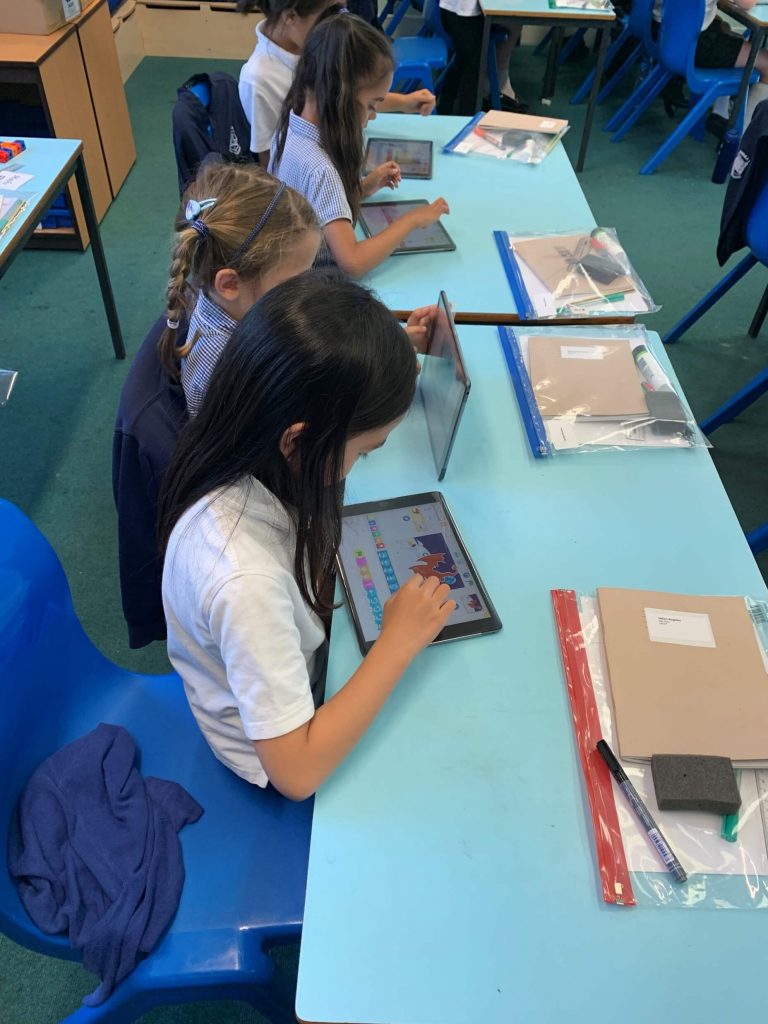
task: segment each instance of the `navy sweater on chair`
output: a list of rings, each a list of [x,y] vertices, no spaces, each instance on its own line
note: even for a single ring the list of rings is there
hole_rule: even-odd
[[[161,365],[157,352],[158,341],[167,323],[164,315],[154,325],[135,357],[123,387],[114,431],[112,472],[114,497],[117,510],[120,580],[123,611],[128,627],[130,647],[137,648],[167,638],[161,591],[163,561],[157,544],[157,516],[160,485],[174,450],[179,432],[188,420],[185,398],[180,383],[171,379]],[[184,321],[177,332],[179,346],[186,340],[187,325]]]

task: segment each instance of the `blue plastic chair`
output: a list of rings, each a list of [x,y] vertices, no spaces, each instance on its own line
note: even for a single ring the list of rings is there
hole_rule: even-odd
[[[755,402],[768,391],[768,368],[762,371],[713,413],[700,423],[701,430],[708,435],[721,426],[731,422],[742,412]],[[746,534],[747,542],[755,555],[768,548],[768,521]]]
[[[423,9],[424,21],[424,28],[429,34],[413,36],[402,36],[393,40],[393,48],[395,63],[393,82],[393,89],[404,83],[417,83],[419,87],[432,90],[437,88],[434,77],[436,73],[445,71],[449,65],[451,48],[450,39],[444,31],[440,18],[438,0],[425,0]]]
[[[407,92],[419,87],[427,88],[439,94],[445,74],[453,60],[453,41],[443,27],[440,16],[438,0],[425,0],[423,7],[424,22],[417,37],[399,37],[392,41],[396,64],[393,81]],[[496,65],[496,46],[508,35],[505,29],[493,26],[490,32],[487,69],[492,106],[499,110],[501,105],[500,86]],[[411,5],[411,0],[400,0],[400,4],[384,30],[391,35],[395,30]],[[441,39],[445,46],[445,63],[441,65],[435,60],[443,51],[436,43]],[[428,58],[432,53],[432,64],[429,59],[421,60],[422,55]],[[433,71],[441,72],[435,81]]]
[[[690,109],[654,154],[640,169],[642,175],[652,174],[688,134],[701,129],[712,105],[720,96],[736,96],[744,72],[739,68],[702,69],[695,66],[695,55],[705,8],[705,0],[665,0],[662,11],[659,47],[659,65],[664,69],[665,81],[675,75],[684,76],[692,97]],[[614,136],[612,140],[617,142],[647,107],[660,89],[647,95]],[[739,114],[738,130],[740,135],[743,116],[743,109]],[[749,81],[756,82],[759,76],[755,71]]]
[[[673,344],[759,262],[768,267],[768,170],[765,180],[748,216],[745,233],[749,252],[663,337],[664,344]],[[752,337],[756,337],[767,311],[765,295],[750,326],[749,333]]]
[[[633,15],[639,18],[642,7],[642,1],[637,9],[633,4],[632,12],[623,20],[621,31],[608,47],[605,58],[605,68],[610,69],[616,57],[627,44],[633,44],[633,48],[619,67],[605,80],[598,93],[596,104],[602,104],[615,89],[626,77],[643,52],[643,45],[640,32],[636,30]],[[596,72],[593,68],[569,100],[572,105],[579,104],[587,100],[590,95]]]
[[[177,675],[149,676],[132,673],[113,665],[90,643],[75,614],[65,575],[53,549],[26,516],[8,502],[0,501],[0,690],[3,708],[0,724],[0,850],[6,851],[9,820],[23,785],[41,760],[103,721],[124,725],[137,741],[143,774],[177,780],[205,807],[202,819],[181,832],[187,878],[176,918],[158,946],[100,1007],[82,1007],[65,1019],[70,1024],[129,1024],[158,1004],[234,998],[251,1004],[277,1024],[295,1023],[292,994],[284,994],[268,951],[272,946],[297,940],[301,931],[313,801],[292,804],[273,789],[260,790],[235,776],[214,758],[195,723]],[[0,931],[30,949],[63,959],[80,960],[64,938],[41,934],[27,917],[6,869],[0,871]]]
[[[614,132],[623,128],[622,135],[613,137],[613,141],[619,141],[632,125],[623,126],[630,116],[640,108],[632,124],[659,94],[667,83],[672,79],[672,74],[659,63],[659,44],[653,33],[653,18],[654,0],[634,0],[628,23],[632,35],[640,41],[640,52],[638,56],[644,59],[649,68],[648,74],[637,84],[627,99],[611,117],[604,126],[604,130]]]

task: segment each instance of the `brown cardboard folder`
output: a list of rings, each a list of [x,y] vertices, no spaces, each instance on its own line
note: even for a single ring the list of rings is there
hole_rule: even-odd
[[[531,335],[528,341],[530,379],[542,416],[561,416],[570,415],[616,417],[649,415],[639,373],[634,360],[630,342],[626,339],[602,339],[571,336]]]
[[[598,596],[620,756],[629,760],[646,760],[654,754],[707,754],[725,756],[746,766],[763,767],[768,763],[768,675],[748,609],[742,597],[704,597],[622,589],[600,588]],[[714,646],[703,646],[651,641],[645,609],[708,615]]]
[[[578,261],[590,255],[591,249],[591,238],[589,234],[544,236],[514,241],[512,245],[515,255],[524,261],[555,298],[571,301],[620,293],[628,294],[635,291],[635,285],[629,276],[619,275],[606,284],[587,278],[580,268]]]

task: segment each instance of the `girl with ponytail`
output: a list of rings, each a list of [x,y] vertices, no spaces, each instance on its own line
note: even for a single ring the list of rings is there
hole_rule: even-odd
[[[159,354],[164,367],[172,377],[181,379],[189,412],[193,417],[199,410],[214,368],[235,327],[252,305],[274,286],[309,269],[314,260],[321,240],[316,219],[308,200],[255,165],[215,161],[203,165],[185,195],[177,222],[167,293],[167,326],[159,341]],[[178,325],[186,313],[190,318],[186,344],[179,346],[177,340]]]

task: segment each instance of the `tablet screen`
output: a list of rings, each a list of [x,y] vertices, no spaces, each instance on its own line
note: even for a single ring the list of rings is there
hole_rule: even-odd
[[[441,292],[419,379],[419,387],[424,409],[426,423],[439,481],[443,478],[470,386],[453,320],[445,294]]]
[[[427,141],[404,139],[370,138],[368,142],[365,161],[365,174],[387,161],[395,161],[400,167],[403,178],[429,179],[432,175],[432,141]]]
[[[360,220],[366,234],[370,237],[377,235],[405,213],[409,212],[414,206],[427,204],[425,200],[415,201],[391,201],[367,203],[360,208]],[[426,228],[414,229],[395,250],[393,254],[411,252],[450,251],[455,249],[455,245],[439,221]]]
[[[457,606],[446,628],[478,623],[497,618],[453,529],[439,496],[427,494],[413,497],[432,500],[392,508],[395,502],[382,502],[378,509],[354,514],[355,506],[345,511],[339,555],[347,588],[347,595],[354,604],[357,619],[366,644],[376,640],[380,632],[384,603],[414,572],[426,577],[436,576],[449,586]],[[465,635],[479,631],[465,627],[454,635]]]

